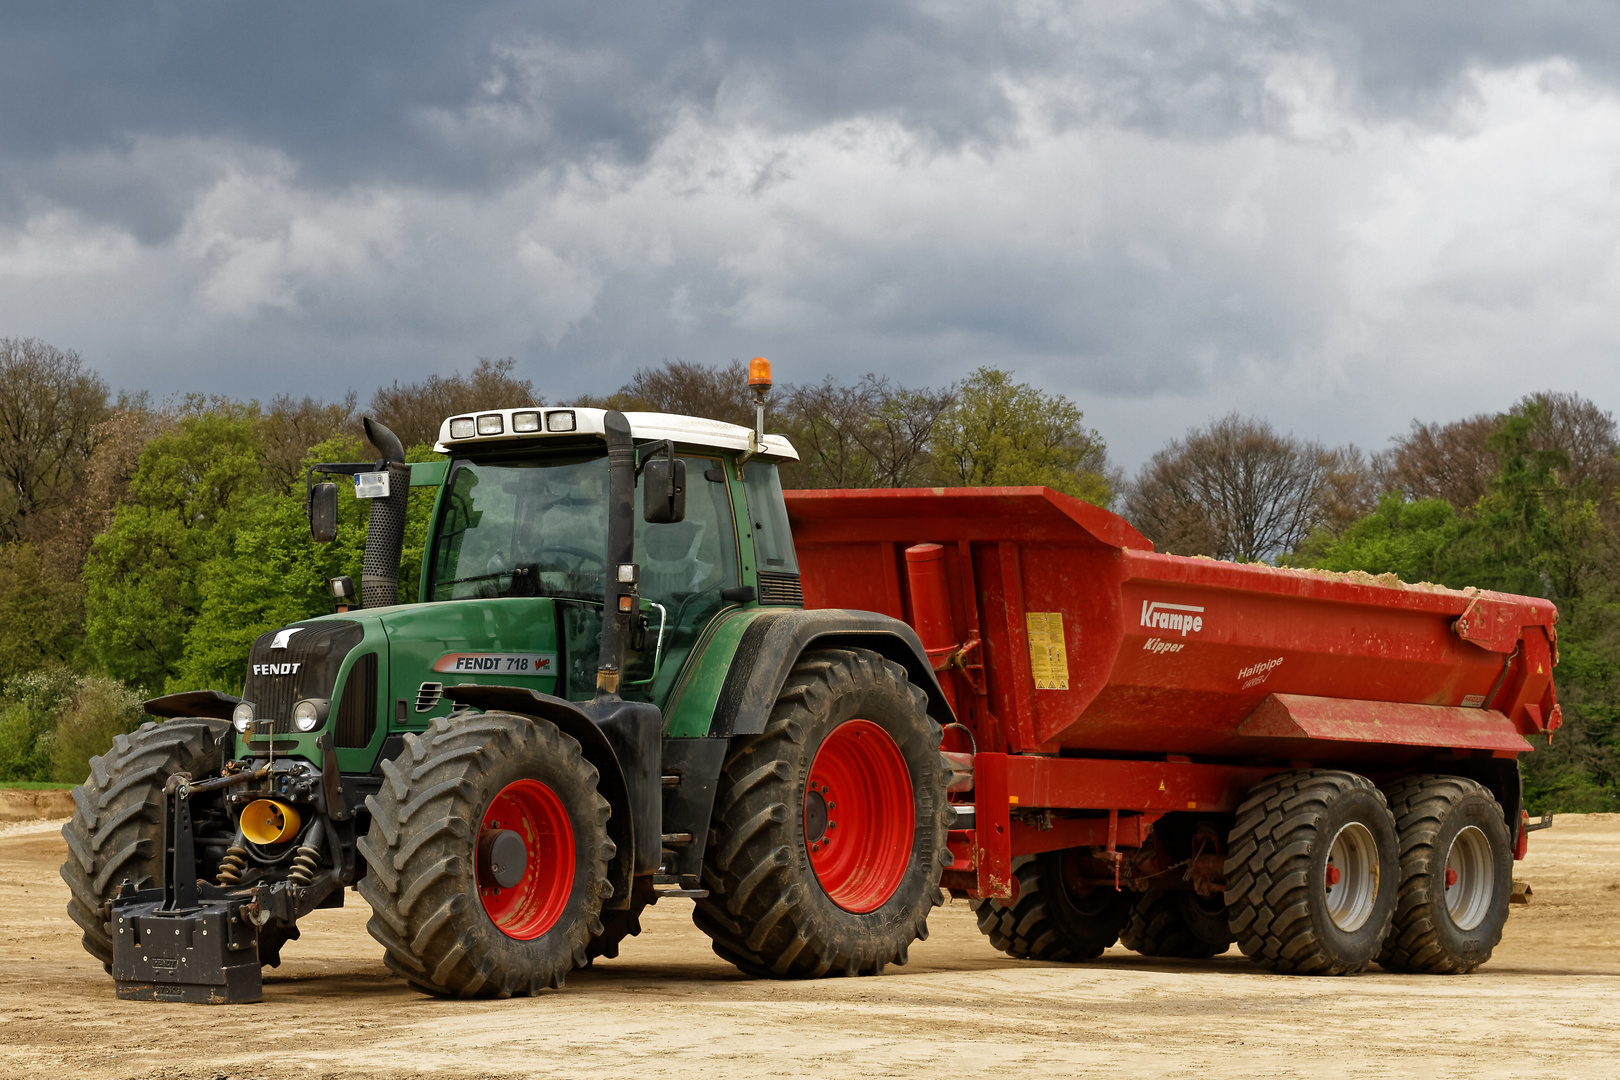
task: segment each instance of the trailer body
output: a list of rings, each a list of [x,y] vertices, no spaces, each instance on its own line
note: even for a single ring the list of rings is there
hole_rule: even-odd
[[[1115,514],[1044,488],[938,489],[793,491],[786,494],[809,607],[851,607],[888,614],[915,626],[960,722],[958,753],[972,754],[974,827],[953,833],[949,884],[973,896],[1008,896],[1010,859],[1017,854],[1090,844],[1111,852],[1142,845],[1154,821],[1168,813],[1230,814],[1254,783],[1281,770],[1332,766],[1383,780],[1418,770],[1477,778],[1502,803],[1519,857],[1524,849],[1516,758],[1532,748],[1526,737],[1560,726],[1551,672],[1557,658],[1555,606],[1544,599],[1164,554]]]

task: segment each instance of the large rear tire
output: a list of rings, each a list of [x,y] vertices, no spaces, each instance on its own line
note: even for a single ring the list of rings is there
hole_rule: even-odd
[[[108,752],[91,760],[89,777],[72,791],[76,812],[62,830],[69,854],[59,873],[70,889],[68,913],[83,931],[82,943],[87,952],[110,970],[114,950],[109,929],[100,912],[126,879],[138,890],[160,886],[163,872],[165,803],[164,786],[170,776],[183,771],[198,780],[217,773],[224,763],[221,742],[231,728],[226,721],[196,718],[144,724],[134,733],[117,736]],[[219,800],[202,797],[193,802],[194,826],[200,838],[211,833],[208,812]],[[217,870],[217,860],[211,860],[207,848],[198,845],[198,876],[211,878]]]
[[[436,719],[425,733],[406,736],[404,753],[383,765],[384,786],[366,800],[373,824],[358,846],[369,867],[358,888],[375,911],[367,929],[385,948],[385,963],[420,991],[441,996],[502,997],[561,987],[569,971],[586,963],[588,941],[603,930],[600,907],[612,889],[605,876],[615,848],[606,831],[611,808],[597,791],[598,771],[583,758],[578,743],[548,722],[512,714],[493,712]]]
[[[1505,928],[1512,885],[1512,850],[1504,815],[1493,795],[1476,781],[1457,777],[1428,775],[1404,778],[1384,790],[1397,824],[1400,847],[1398,899],[1393,923],[1377,962],[1389,971],[1431,974],[1467,974],[1488,961]]]
[[[1130,895],[1122,890],[1078,884],[1077,852],[1056,851],[1013,858],[1012,867],[1019,888],[1012,899],[985,899],[972,901],[979,928],[997,949],[1017,958],[1061,962],[1093,960],[1118,941],[1132,910]]]
[[[693,921],[712,940],[715,953],[749,974],[793,978],[881,973],[886,965],[906,963],[910,943],[927,935],[927,916],[943,900],[938,885],[944,857],[947,807],[939,747],[941,728],[926,714],[926,697],[900,666],[864,649],[833,649],[804,653],[787,677],[763,734],[733,741],[715,795],[714,838],[705,855],[702,881],[711,894],[697,903]]]
[[[1394,916],[1398,867],[1395,825],[1384,796],[1364,777],[1335,770],[1309,770],[1279,774],[1257,785],[1241,805],[1228,844],[1226,895],[1231,928],[1242,951],[1256,964],[1286,974],[1341,975],[1365,970],[1379,951]]]
[[[1224,899],[1220,894],[1205,899],[1192,890],[1168,890],[1150,889],[1142,894],[1133,906],[1127,924],[1120,934],[1120,941],[1126,947],[1145,956],[1197,959],[1209,958],[1226,952],[1233,940]]]

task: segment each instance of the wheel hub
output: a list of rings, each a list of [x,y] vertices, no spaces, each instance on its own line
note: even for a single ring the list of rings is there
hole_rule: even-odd
[[[522,880],[527,869],[528,855],[522,836],[516,832],[506,829],[494,829],[481,832],[478,864],[481,872],[481,883],[488,887],[499,889],[510,889]]]
[[[1378,892],[1379,866],[1375,838],[1365,825],[1354,821],[1346,824],[1336,833],[1329,848],[1324,881],[1327,913],[1337,928],[1347,933],[1357,931],[1371,916]]]
[[[1453,840],[1447,855],[1444,879],[1446,909],[1453,923],[1461,930],[1468,931],[1476,928],[1486,919],[1494,894],[1494,869],[1489,840],[1478,827],[1470,825],[1460,830]]]
[[[819,789],[813,788],[807,793],[805,815],[805,829],[806,839],[814,846],[823,839],[827,832],[829,821],[829,807],[826,795]]]

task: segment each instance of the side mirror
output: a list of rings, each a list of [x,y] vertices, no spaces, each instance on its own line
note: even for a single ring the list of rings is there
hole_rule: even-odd
[[[313,539],[321,543],[329,543],[336,539],[338,514],[337,489],[334,483],[327,482],[313,485],[310,492],[307,510]]]
[[[680,458],[656,457],[645,464],[642,478],[644,497],[643,517],[646,522],[656,524],[678,523],[684,520],[686,496],[686,461]]]

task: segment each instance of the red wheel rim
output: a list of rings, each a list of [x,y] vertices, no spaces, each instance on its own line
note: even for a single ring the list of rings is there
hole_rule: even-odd
[[[567,903],[574,880],[574,835],[567,812],[555,791],[540,781],[525,778],[506,785],[491,802],[482,819],[480,831],[507,830],[517,833],[525,843],[526,863],[522,878],[508,889],[485,884],[485,868],[477,865],[474,877],[484,909],[497,928],[513,939],[530,940],[541,936],[557,922]]]
[[[814,873],[830,899],[844,910],[858,914],[872,912],[888,901],[903,880],[911,859],[914,834],[913,790],[906,762],[893,738],[879,726],[861,718],[840,723],[824,740],[812,763],[804,808],[805,839]]]

